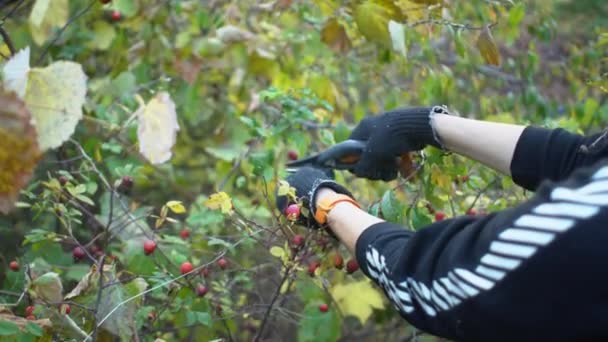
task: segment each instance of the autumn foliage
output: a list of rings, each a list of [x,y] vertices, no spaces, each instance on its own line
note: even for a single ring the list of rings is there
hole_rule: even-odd
[[[100,340],[149,341],[212,340],[297,341],[420,340],[427,337],[399,317],[378,287],[365,277],[353,256],[324,230],[307,230],[297,224],[308,215],[298,198],[283,214],[274,207],[276,193],[294,197],[294,190],[285,181],[285,162],[311,155],[347,138],[353,125],[367,115],[400,106],[446,104],[458,115],[510,123],[532,123],[587,132],[607,124],[605,47],[608,42],[603,2],[597,0],[596,13],[577,1],[538,1],[362,0],[268,1],[18,0],[0,2],[0,250],[0,341]],[[512,182],[470,160],[431,149],[405,157],[401,179],[386,184],[354,178],[350,172],[335,172],[336,180],[349,187],[368,212],[413,230],[457,215],[480,215],[512,206],[528,196]]]

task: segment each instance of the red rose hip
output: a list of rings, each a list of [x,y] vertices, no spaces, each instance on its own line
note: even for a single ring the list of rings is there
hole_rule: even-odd
[[[224,258],[220,258],[217,262],[218,266],[222,269],[226,269],[228,266],[228,261]]]
[[[323,313],[324,313],[328,312],[329,308],[327,304],[324,303],[319,305],[319,311]]]
[[[305,238],[301,235],[297,234],[299,235],[295,235],[292,240],[293,245],[298,246],[300,246],[304,244]]]
[[[192,271],[194,267],[193,266],[190,262],[185,262],[181,264],[180,269],[181,275],[186,274]]]
[[[200,283],[197,287],[196,292],[197,292],[197,296],[202,297],[204,297],[208,292],[208,288],[205,286],[201,284]]]
[[[359,266],[356,260],[355,259],[351,259],[347,262],[346,266],[346,270],[348,274],[351,274],[355,272],[359,269]]]
[[[20,267],[19,263],[18,262],[14,260],[9,263],[9,268],[13,271],[18,271]]]
[[[285,214],[289,220],[295,221],[300,215],[301,211],[300,212],[300,207],[296,204],[290,204],[285,210]]]
[[[190,235],[190,231],[187,229],[182,229],[179,234],[182,239],[187,239]]]
[[[439,211],[435,213],[435,221],[440,221],[444,220],[446,216],[444,212]]]
[[[157,246],[156,242],[152,240],[146,240],[143,245],[144,251],[145,254],[148,255],[152,254],[155,250]]]
[[[74,248],[72,252],[73,258],[76,261],[82,260],[85,256],[86,255],[85,251],[82,247],[78,246]]]

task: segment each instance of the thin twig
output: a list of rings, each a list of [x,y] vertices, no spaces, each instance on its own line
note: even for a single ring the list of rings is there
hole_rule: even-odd
[[[487,25],[490,29],[498,23],[494,22],[490,24],[482,26],[475,26],[468,24],[462,24],[453,22],[443,19],[424,19],[422,20],[404,24],[410,27],[413,27],[426,24],[430,24],[448,26],[458,29],[475,30],[483,30]]]
[[[98,287],[99,287],[96,301],[94,311],[94,317],[96,322],[99,309],[101,303],[102,295],[104,289],[103,282],[103,271],[105,259],[105,254],[100,257],[98,266],[99,278]],[[97,331],[99,326],[95,321],[93,330],[92,335],[93,342],[97,341]]]
[[[289,277],[291,272],[291,268],[287,267],[286,266],[284,274],[279,284],[276,289],[272,299],[263,317],[262,322],[258,331],[256,335],[253,340],[255,342],[259,341],[261,337],[265,327],[268,321],[268,319],[273,308],[274,304],[279,297],[283,284],[287,281]]]
[[[1,35],[9,50],[12,57],[16,52],[16,50],[11,38],[2,25],[0,25],[0,35]]]
[[[75,15],[70,18],[66,23],[58,32],[53,40],[47,45],[38,59],[37,64],[41,64],[51,47],[57,42],[69,25],[70,25],[79,18],[91,9],[99,0],[91,0],[89,4],[83,9]]]

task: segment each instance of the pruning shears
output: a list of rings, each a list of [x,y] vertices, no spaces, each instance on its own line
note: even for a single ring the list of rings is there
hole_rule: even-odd
[[[349,139],[334,145],[319,153],[300,159],[293,161],[287,163],[287,171],[291,173],[296,172],[298,168],[307,166],[329,170],[352,170],[361,157],[366,146],[366,142],[358,140]],[[412,158],[412,153],[406,152],[400,156],[399,167],[402,177],[409,178],[417,169],[414,164]]]
[[[326,169],[348,170],[353,168],[354,166],[360,159],[366,144],[364,141],[350,139],[336,144],[325,150],[317,154],[305,158],[292,161],[287,163],[287,172],[295,172],[298,168],[308,166]]]

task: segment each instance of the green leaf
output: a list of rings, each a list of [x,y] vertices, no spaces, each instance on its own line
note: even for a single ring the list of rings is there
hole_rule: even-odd
[[[236,159],[240,155],[240,151],[235,147],[215,147],[209,146],[205,147],[205,151],[212,155],[214,157],[224,161],[230,162]]]
[[[113,25],[101,20],[97,20],[93,25],[93,39],[89,40],[87,44],[88,47],[99,50],[107,50],[111,45],[116,36],[116,32]]]
[[[122,15],[126,17],[131,17],[137,14],[138,10],[138,1],[134,0],[113,0],[112,2],[114,7],[121,12]]]
[[[320,301],[312,301],[307,304],[302,314],[303,316],[299,323],[298,336],[298,342],[337,341],[340,335],[341,325],[341,321],[337,314],[336,309],[330,307],[329,311],[324,313],[319,311]]]
[[[14,335],[20,332],[19,326],[16,324],[9,321],[0,321],[0,336],[7,336]]]
[[[508,22],[511,27],[515,27],[518,26],[523,19],[525,15],[525,6],[523,2],[519,2],[514,6],[510,9],[508,17]]]
[[[36,324],[31,322],[27,322],[25,326],[26,331],[35,336],[42,336],[43,334],[43,330],[40,326]]]
[[[392,190],[389,190],[384,193],[380,204],[380,208],[382,215],[384,219],[390,222],[397,223],[401,223],[403,220],[404,211],[404,207],[402,203],[397,200]]]
[[[186,324],[189,325],[199,324],[198,323],[208,326],[211,326],[211,316],[209,313],[205,312],[189,311],[186,316],[187,320]]]
[[[426,226],[432,223],[433,222],[430,216],[426,215],[422,209],[415,207],[411,212],[410,218],[411,220],[411,225],[414,229],[418,229],[422,227]]]

